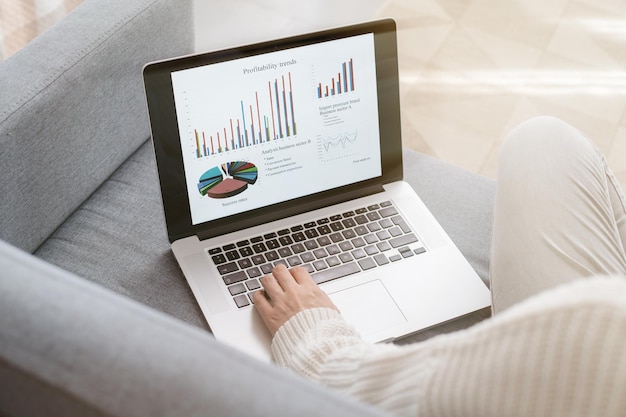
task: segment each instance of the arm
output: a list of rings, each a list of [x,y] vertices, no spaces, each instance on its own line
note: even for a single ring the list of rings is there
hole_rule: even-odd
[[[368,344],[343,320],[334,306],[322,305],[310,307],[315,295],[302,304],[309,305],[288,316],[275,315],[277,326],[272,346],[276,362],[328,386],[399,415],[529,416],[618,415],[626,408],[626,338],[626,279],[620,277],[611,279],[601,278],[584,280],[540,294],[487,321],[466,330],[434,338],[425,342],[404,347]],[[287,269],[281,266],[274,274],[279,278],[264,278],[263,282],[271,302],[258,293],[255,302],[263,317],[280,307],[286,298],[298,298],[300,294],[317,294],[316,286],[303,270],[292,271],[300,282],[284,291],[266,284],[284,282],[291,287]]]
[[[431,371],[408,350],[391,345],[375,345],[365,342],[360,336],[343,318],[336,307],[328,297],[314,282],[310,275],[302,267],[289,270],[282,264],[274,269],[273,273],[262,278],[265,294],[261,290],[255,294],[255,305],[273,337],[272,350],[275,360],[279,365],[293,370],[308,378],[339,390],[343,392],[397,414],[417,415],[417,385],[423,385]],[[408,384],[402,375],[409,375],[411,380]]]

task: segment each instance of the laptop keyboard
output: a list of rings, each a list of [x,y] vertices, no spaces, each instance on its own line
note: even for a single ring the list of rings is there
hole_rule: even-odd
[[[209,255],[216,266],[237,307],[242,308],[252,305],[253,293],[262,289],[259,279],[264,275],[271,273],[274,266],[281,263],[289,267],[301,266],[308,270],[315,282],[319,284],[398,261],[426,252],[425,248],[391,201],[384,202],[322,218],[263,235],[217,247],[208,250]]]

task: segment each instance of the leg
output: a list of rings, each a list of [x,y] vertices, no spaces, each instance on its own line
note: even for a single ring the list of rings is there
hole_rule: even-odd
[[[495,202],[491,268],[491,285],[494,314],[526,298],[543,290],[578,279],[594,275],[616,273],[626,275],[626,199],[600,152],[578,130],[554,118],[543,117],[530,120],[511,132],[502,149]]]

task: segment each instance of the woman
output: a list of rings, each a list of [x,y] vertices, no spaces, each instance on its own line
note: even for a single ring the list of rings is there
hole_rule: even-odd
[[[491,264],[492,318],[469,329],[408,346],[368,344],[347,324],[326,294],[317,287],[304,269],[279,266],[261,280],[267,297],[261,292],[255,294],[255,305],[274,338],[271,348],[276,362],[305,376],[398,415],[418,416],[533,416],[626,415],[626,199],[602,155],[579,131],[553,117],[531,119],[511,132],[502,149],[495,204]]]

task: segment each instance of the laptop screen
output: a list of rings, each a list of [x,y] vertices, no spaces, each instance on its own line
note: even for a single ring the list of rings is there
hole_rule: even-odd
[[[402,170],[397,55],[395,23],[388,19],[218,51],[175,58],[147,64],[143,73],[150,121],[168,233],[170,241],[195,234],[201,237],[215,236],[380,191],[385,183],[401,179]]]
[[[191,219],[194,225],[380,176],[382,172],[380,151],[374,34],[359,35],[177,71],[171,74]]]

